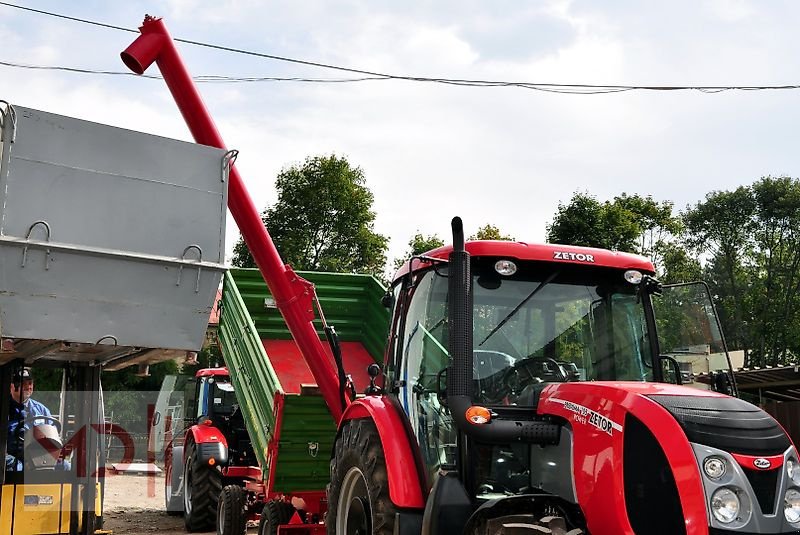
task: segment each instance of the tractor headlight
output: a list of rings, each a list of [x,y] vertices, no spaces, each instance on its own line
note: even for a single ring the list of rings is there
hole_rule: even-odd
[[[704,471],[707,476],[712,479],[720,479],[726,472],[726,465],[724,460],[718,457],[710,457],[704,460],[703,467]]]
[[[786,466],[788,476],[791,480],[794,485],[800,486],[800,464],[796,459],[792,458],[787,461]]]
[[[784,511],[785,517],[788,522],[792,524],[800,523],[800,491],[794,488],[790,488],[785,492]]]
[[[725,525],[735,521],[739,514],[741,506],[740,500],[734,489],[727,487],[719,488],[712,496],[711,501],[711,509],[712,513],[717,520]]]

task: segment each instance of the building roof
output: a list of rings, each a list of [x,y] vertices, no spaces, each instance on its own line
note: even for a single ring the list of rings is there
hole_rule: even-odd
[[[747,392],[763,398],[769,398],[778,401],[800,401],[800,363],[791,366],[742,369],[734,371],[735,378],[740,392]]]

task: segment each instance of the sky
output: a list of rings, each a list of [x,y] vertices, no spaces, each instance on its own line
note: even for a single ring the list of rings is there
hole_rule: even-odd
[[[767,175],[800,177],[796,132],[800,117],[800,90],[732,91],[710,94],[694,91],[636,91],[599,95],[563,95],[512,87],[462,87],[426,82],[385,80],[350,83],[261,82],[199,84],[199,89],[228,147],[241,151],[236,165],[259,210],[275,202],[274,180],[279,171],[310,156],[336,154],[362,168],[374,197],[375,230],[389,238],[389,260],[403,255],[413,234],[437,235],[449,241],[449,219],[461,215],[468,235],[487,223],[523,242],[542,242],[560,203],[567,203],[575,192],[586,192],[603,201],[625,192],[674,202],[677,211],[701,201],[710,191],[733,189]],[[162,17],[174,37],[256,52],[397,75],[524,82],[672,86],[788,85],[800,83],[800,60],[796,37],[800,3],[789,1],[708,0],[642,1],[537,0],[297,1],[215,0],[92,1],[18,0],[10,3],[135,30],[145,13]],[[0,67],[0,101],[178,139],[192,140],[163,81],[127,76],[108,76]],[[118,55],[137,37],[132,33],[82,24],[0,5],[0,62],[125,72]],[[183,44],[177,45],[193,75],[342,78],[346,73]],[[229,216],[226,243],[229,258],[239,232]]]

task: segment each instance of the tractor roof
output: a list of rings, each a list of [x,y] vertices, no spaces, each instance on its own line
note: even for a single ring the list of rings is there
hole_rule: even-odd
[[[603,249],[555,244],[531,244],[522,242],[500,241],[470,241],[465,243],[465,249],[474,257],[494,257],[526,261],[544,261],[560,263],[583,264],[594,266],[624,269],[635,269],[651,274],[655,272],[652,262],[645,257],[629,253],[611,251]],[[432,262],[417,258],[410,262],[403,263],[395,275],[394,280],[398,279],[409,272],[409,268],[415,271],[430,266]],[[438,259],[447,260],[453,245],[447,245],[430,251],[421,256]]]

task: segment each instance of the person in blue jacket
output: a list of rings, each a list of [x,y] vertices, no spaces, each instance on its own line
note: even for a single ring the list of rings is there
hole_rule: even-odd
[[[34,387],[33,378],[29,368],[23,368],[13,376],[10,391],[11,398],[8,423],[7,445],[5,459],[6,471],[23,471],[24,432],[31,426],[23,420],[29,417],[42,416],[51,416],[51,412],[46,406],[32,398]],[[44,418],[32,421],[34,426],[51,423],[49,419]]]

